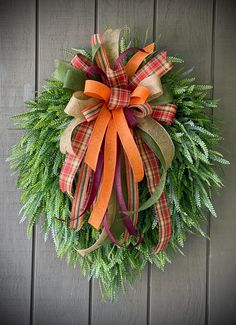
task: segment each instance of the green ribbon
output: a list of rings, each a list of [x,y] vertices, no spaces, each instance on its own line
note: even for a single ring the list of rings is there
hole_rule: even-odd
[[[153,139],[145,132],[141,130],[139,130],[142,139],[149,147],[160,161],[162,165],[162,169],[163,169],[161,178],[159,183],[155,190],[151,196],[147,201],[142,204],[138,210],[139,212],[147,209],[156,203],[159,199],[164,190],[166,181],[167,171],[167,167],[164,159],[160,149]]]
[[[80,90],[84,90],[84,88],[86,77],[84,72],[80,70],[73,67],[72,65],[65,61],[61,60],[56,60],[54,61],[55,65],[55,70],[53,74],[53,78],[62,82],[63,84],[63,88],[65,88],[73,91]]]
[[[159,199],[164,190],[166,181],[167,171],[170,166],[174,156],[174,145],[169,135],[165,129],[156,121],[149,117],[147,117],[139,121],[137,133],[141,136],[142,140],[146,143],[160,161],[162,165],[162,175],[159,183],[154,192],[148,200],[142,204],[138,210],[139,212],[145,210],[149,208],[156,203]],[[131,211],[126,214],[130,215],[134,214],[134,211]]]

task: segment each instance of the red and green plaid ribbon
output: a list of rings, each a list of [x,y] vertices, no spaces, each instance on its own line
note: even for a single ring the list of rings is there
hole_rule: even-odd
[[[106,53],[104,45],[102,43],[102,38],[100,33],[96,34],[94,34],[91,38],[91,44],[92,48],[95,47],[99,48],[96,50],[95,59],[98,67],[100,67],[105,73],[108,66],[109,68],[110,66]]]
[[[60,182],[60,188],[62,192],[67,192],[72,197],[72,188],[74,179],[82,160],[84,157],[93,128],[94,122],[85,122],[79,125],[76,129],[73,135],[72,140],[72,145],[75,155],[67,154],[63,165],[61,170],[59,184]]]
[[[155,249],[156,254],[157,253],[164,249],[167,245],[171,237],[171,226],[170,211],[167,202],[166,198],[166,194],[163,192],[159,200],[154,206],[156,217],[158,221],[159,227],[159,238],[158,243]],[[143,160],[145,173],[147,182],[147,186],[151,195],[154,192],[160,181],[160,174],[159,169],[158,162],[154,154],[147,144],[143,142],[140,136],[136,136],[136,140]]]
[[[152,106],[152,112],[151,116],[160,123],[162,124],[171,125],[175,116],[177,107],[173,104],[164,104],[162,105],[156,106]]]
[[[83,72],[87,73],[89,70],[93,65],[92,61],[91,61],[87,58],[81,54],[79,53],[72,59],[71,63],[74,67],[78,69],[83,71]]]
[[[138,183],[135,182],[134,179],[133,173],[127,157],[125,154],[126,177],[127,189],[128,196],[127,201],[128,202],[127,207],[129,211],[135,211],[133,218],[133,223],[135,227],[136,227],[138,220],[138,211],[137,213],[139,206],[139,196]],[[126,229],[124,240],[127,241],[129,237],[129,234],[127,230]]]
[[[89,166],[83,161],[81,165],[81,169],[80,170],[75,193],[73,202],[72,206],[72,210],[70,223],[70,227],[73,228],[80,228],[82,224],[83,216],[82,216],[78,220],[77,216],[81,214],[84,210],[86,206],[89,196],[91,188],[93,173],[93,172]]]
[[[125,107],[129,105],[130,97],[130,91],[126,89],[118,88],[113,88],[115,87],[111,88],[111,93],[108,105],[111,110]]]
[[[108,67],[107,66],[106,73],[106,74],[108,78],[108,82],[110,87],[114,87],[118,88],[127,89],[128,85],[128,77],[125,71],[124,66],[120,65],[119,65],[115,71]]]

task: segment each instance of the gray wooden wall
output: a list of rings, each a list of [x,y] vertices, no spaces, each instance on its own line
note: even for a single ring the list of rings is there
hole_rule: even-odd
[[[236,2],[227,0],[67,0],[0,0],[0,58],[1,94],[0,157],[0,324],[80,324],[84,325],[109,324],[162,325],[183,324],[200,325],[204,324],[219,325],[236,324],[236,283],[235,279],[236,267],[236,204],[235,193],[236,173],[235,169],[236,157],[236,106],[235,102],[236,84],[236,46],[235,42],[236,22]],[[19,193],[15,188],[16,177],[10,177],[11,173],[5,160],[12,144],[16,142],[20,135],[9,120],[9,116],[24,111],[23,101],[33,96],[34,91],[40,88],[53,69],[53,59],[61,56],[61,48],[89,45],[90,35],[103,28],[104,23],[114,28],[126,24],[136,29],[143,35],[146,28],[150,27],[150,40],[161,34],[160,48],[167,48],[170,54],[178,54],[184,56],[187,67],[195,66],[195,72],[201,82],[214,84],[214,96],[221,99],[222,110],[214,113],[222,120],[223,150],[226,156],[231,162],[231,166],[226,168],[225,187],[219,196],[214,199],[219,219],[209,219],[208,230],[211,238],[211,242],[199,237],[190,237],[184,250],[187,256],[175,256],[164,274],[150,265],[145,271],[142,278],[126,296],[121,295],[119,300],[116,304],[104,303],[101,299],[96,281],[87,282],[80,274],[78,269],[74,270],[63,261],[57,258],[51,241],[44,243],[40,231],[40,226],[36,227],[32,240],[26,239],[26,224],[18,225],[20,204]]]

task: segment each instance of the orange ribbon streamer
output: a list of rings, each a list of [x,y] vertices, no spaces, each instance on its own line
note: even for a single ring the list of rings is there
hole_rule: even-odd
[[[106,211],[111,196],[113,185],[115,173],[116,164],[117,146],[117,132],[115,123],[113,119],[111,119],[108,126],[106,134],[105,142],[104,155],[104,172],[99,195],[92,212],[88,222],[98,230],[101,224],[101,223]]]
[[[142,160],[140,154],[133,137],[128,126],[126,119],[124,115],[123,109],[118,109],[112,111],[113,118],[117,127],[117,131],[119,135],[122,144],[129,161],[133,171],[134,177],[135,182],[138,182],[142,180],[144,176],[144,172]]]
[[[95,171],[99,154],[105,133],[108,125],[111,118],[111,114],[106,105],[107,104],[104,104],[96,120],[89,142],[87,151],[85,157],[85,161],[88,166]]]

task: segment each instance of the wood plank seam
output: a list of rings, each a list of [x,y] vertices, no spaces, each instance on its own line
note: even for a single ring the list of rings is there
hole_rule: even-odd
[[[36,229],[37,225],[34,225],[32,235],[32,248],[31,269],[31,287],[30,308],[30,325],[34,325],[34,317],[35,297],[35,284],[36,270],[35,266],[36,260]],[[39,61],[39,30],[39,0],[35,0],[35,93],[37,93],[38,89],[39,82],[38,78],[39,65],[38,67]]]
[[[206,252],[206,296],[205,317],[205,325],[211,324],[210,323],[210,311],[209,309],[210,305],[209,301],[210,297],[209,293],[210,291],[210,258],[211,244],[210,240],[211,234],[211,227],[212,217],[209,211],[207,234],[209,237],[209,239],[207,239]],[[211,97],[214,98],[214,90],[215,82],[214,78],[215,60],[215,40],[216,18],[216,0],[213,0],[212,21],[212,38],[211,59],[211,84],[213,87],[211,94]],[[213,124],[213,109],[211,109],[212,121]]]

